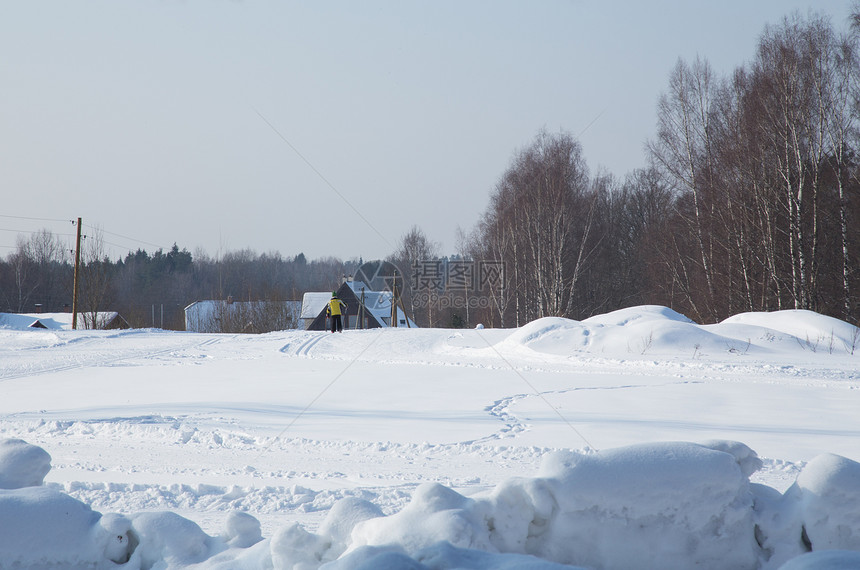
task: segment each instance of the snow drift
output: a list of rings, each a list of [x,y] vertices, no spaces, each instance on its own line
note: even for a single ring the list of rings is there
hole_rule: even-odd
[[[506,347],[521,346],[540,353],[567,355],[576,352],[645,355],[713,355],[729,353],[757,354],[801,352],[836,354],[853,354],[860,350],[860,335],[857,327],[843,321],[805,310],[786,310],[769,313],[745,313],[734,316],[714,325],[700,325],[667,307],[657,306],[639,306],[619,310],[578,321],[557,317],[547,317],[536,320],[514,331],[502,344]]]
[[[754,569],[783,567],[787,569],[851,567],[860,555],[860,464],[836,455],[822,455],[809,463],[786,494],[748,481],[761,464],[755,453],[742,443],[721,441],[702,443],[654,443],[585,454],[558,452],[547,456],[537,477],[509,479],[484,496],[467,497],[439,484],[420,485],[405,509],[386,517],[373,503],[353,498],[338,502],[315,534],[296,524],[285,525],[267,539],[262,538],[258,521],[246,513],[232,513],[221,536],[208,536],[195,523],[172,512],[103,515],[70,496],[39,484],[45,473],[45,451],[19,440],[0,441],[0,478],[18,483],[0,492],[0,560],[14,568],[179,568],[370,569],[469,569],[550,570],[573,566],[604,569],[657,568]],[[816,556],[796,558],[812,550]]]

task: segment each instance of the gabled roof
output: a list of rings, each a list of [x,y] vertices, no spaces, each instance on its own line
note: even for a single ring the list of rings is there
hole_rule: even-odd
[[[362,281],[347,281],[346,284],[354,293],[356,297],[360,300],[363,292],[365,309],[370,313],[379,321],[387,326],[391,326],[390,322],[392,305],[394,297],[393,292],[389,290],[381,291],[371,291]],[[396,317],[398,321],[398,327],[402,323],[408,323],[409,327],[418,327],[411,319],[410,320],[401,308],[397,306],[396,313]]]
[[[314,319],[324,310],[331,298],[331,293],[323,292],[306,292],[303,296],[301,312],[301,319]]]

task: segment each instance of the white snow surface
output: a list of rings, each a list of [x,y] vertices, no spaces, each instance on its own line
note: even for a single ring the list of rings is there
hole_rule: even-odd
[[[154,330],[90,331],[28,329],[28,318],[0,319],[0,568],[249,569],[615,569],[756,569],[859,568],[860,556],[860,331],[853,325],[806,311],[743,314],[706,327],[664,307],[642,306],[578,321],[546,317],[517,329],[381,329],[341,333],[290,331],[257,336],[180,333]]]

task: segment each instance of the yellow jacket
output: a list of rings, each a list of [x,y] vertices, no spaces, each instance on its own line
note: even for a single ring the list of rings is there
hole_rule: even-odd
[[[338,298],[332,298],[328,305],[327,313],[332,316],[338,316],[342,314],[342,309],[346,309],[346,304]]]

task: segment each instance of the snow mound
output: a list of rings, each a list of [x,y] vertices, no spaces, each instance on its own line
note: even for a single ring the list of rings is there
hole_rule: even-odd
[[[203,562],[226,548],[223,542],[204,533],[197,524],[172,512],[157,512],[153,513],[142,513],[131,517],[132,528],[139,541],[139,546],[132,555],[140,560],[142,568],[152,568],[159,564],[166,568],[180,567]]]
[[[263,540],[260,522],[252,516],[239,511],[232,511],[228,517],[225,532],[223,538],[228,545],[243,548],[247,548]]]
[[[788,338],[790,347],[794,349],[798,346],[814,351],[841,352],[853,353],[860,350],[860,330],[847,322],[807,310],[784,310],[773,312],[756,312],[739,314],[722,321],[721,325],[734,325],[738,324],[763,329],[766,334],[772,334],[773,339]]]
[[[666,307],[654,306],[640,306],[616,311],[603,315],[592,317],[581,322],[558,317],[548,317],[536,320],[514,331],[500,346],[507,348],[523,347],[535,352],[548,354],[567,355],[577,352],[597,353],[614,355],[691,354],[698,351],[713,353],[723,352],[737,344],[735,339],[722,336],[717,332],[695,324],[686,317]]]
[[[576,350],[582,350],[588,347],[591,330],[580,322],[560,317],[546,317],[531,322],[515,330],[504,342],[508,345],[521,345],[538,352],[561,354]]]
[[[549,523],[545,532],[537,533],[532,546],[542,553],[542,557],[564,563],[606,568],[664,567],[755,568],[759,551],[754,540],[753,499],[748,480],[735,455],[704,446],[686,443],[660,443],[634,446],[601,452],[591,455],[558,454],[549,457],[542,469],[558,512]],[[651,553],[652,559],[642,558],[645,552]]]
[[[15,489],[42,485],[45,477],[51,469],[51,456],[43,449],[19,439],[1,439],[0,444],[0,489]]]
[[[626,308],[599,315],[594,316],[584,320],[583,322],[590,325],[597,325],[622,327],[643,322],[654,321],[668,321],[688,324],[693,322],[691,319],[665,306],[653,305],[643,305],[634,307]]]
[[[118,517],[104,518],[83,503],[64,494],[46,487],[29,487],[15,490],[0,490],[0,550],[0,561],[13,567],[31,568],[68,568],[85,567],[108,568],[127,561],[130,555],[128,534],[117,528],[125,519]]]
[[[685,316],[666,307],[649,305],[623,309],[577,321],[558,317],[543,317],[515,330],[498,347],[508,349],[524,348],[542,354],[569,355],[579,352],[613,355],[665,355],[701,357],[728,353],[737,355],[774,353],[796,354],[799,348],[811,352],[850,354],[860,351],[860,329],[843,321],[808,311],[781,311],[774,313],[745,313],[712,325],[698,325]]]
[[[818,456],[808,463],[798,477],[794,488],[789,490],[792,495],[796,495],[800,503],[801,516],[806,539],[813,550],[828,550],[839,549],[860,551],[860,463],[832,454],[824,454]]]

